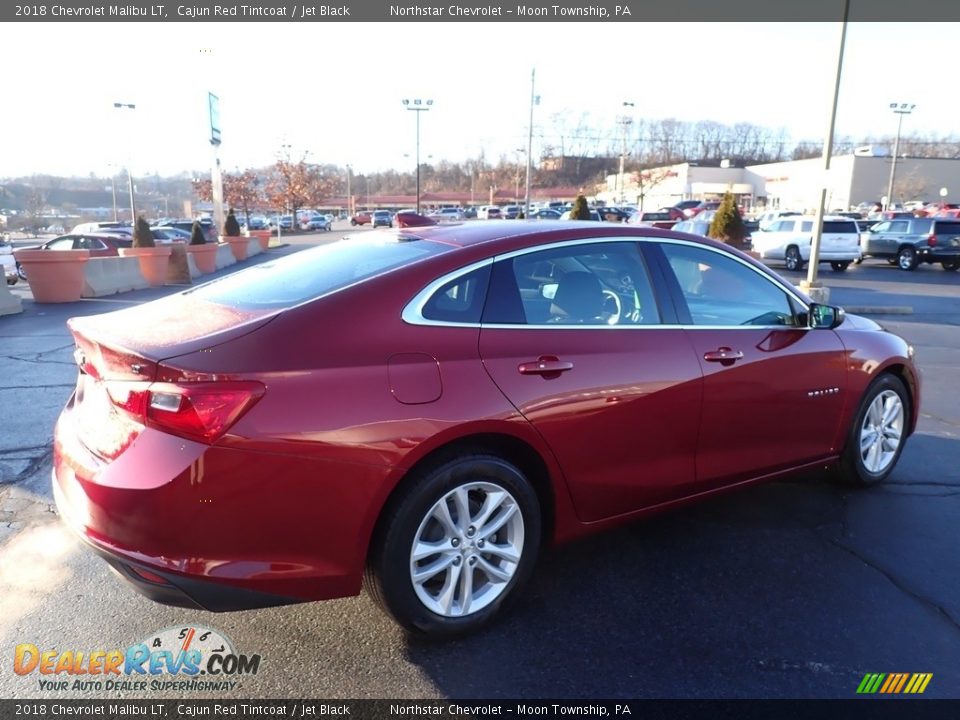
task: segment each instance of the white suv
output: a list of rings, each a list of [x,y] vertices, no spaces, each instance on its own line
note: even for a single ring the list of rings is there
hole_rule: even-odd
[[[784,217],[773,221],[751,235],[752,249],[764,259],[783,260],[787,270],[800,271],[809,260],[815,217],[803,215]],[[854,220],[839,216],[824,216],[819,258],[820,262],[829,262],[834,271],[844,271],[853,262],[861,258],[859,243],[859,228]]]

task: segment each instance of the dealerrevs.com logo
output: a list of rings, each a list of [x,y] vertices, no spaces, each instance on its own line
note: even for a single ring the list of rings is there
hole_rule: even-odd
[[[146,690],[175,691],[230,691],[243,686],[239,678],[258,674],[261,663],[261,654],[238,654],[229,638],[218,631],[198,626],[168,627],[124,649],[64,650],[44,650],[31,643],[20,643],[15,647],[13,669],[18,676],[38,676],[38,689],[44,691],[97,690],[141,691]]]

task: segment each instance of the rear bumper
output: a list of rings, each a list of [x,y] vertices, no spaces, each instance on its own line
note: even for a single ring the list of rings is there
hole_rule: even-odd
[[[921,246],[917,248],[917,254],[919,262],[931,263],[950,262],[960,262],[960,247],[939,247]]]
[[[65,522],[90,549],[107,562],[114,572],[140,594],[160,604],[219,612],[244,610],[305,602],[302,598],[285,597],[218,583],[163,570],[155,566],[134,562],[96,542],[71,520],[69,507],[60,488],[54,470],[53,483],[53,495],[60,515]]]
[[[384,468],[195,443],[147,428],[121,456],[109,464],[91,454],[79,441],[70,401],[55,428],[53,490],[60,515],[73,531],[140,593],[161,603],[219,611],[237,610],[356,595],[360,591],[374,497],[383,481]]]

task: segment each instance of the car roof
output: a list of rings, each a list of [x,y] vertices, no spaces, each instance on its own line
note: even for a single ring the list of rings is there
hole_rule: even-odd
[[[632,237],[672,238],[690,240],[691,236],[651,227],[610,222],[547,220],[534,223],[523,220],[507,220],[494,223],[472,223],[440,225],[408,228],[391,231],[408,240],[428,240],[464,248],[490,243],[518,248],[538,244],[545,241],[554,242],[582,239],[593,239],[602,243],[605,239],[625,236]],[[702,243],[728,247],[712,241]],[[697,236],[698,242],[704,239]],[[545,235],[553,235],[548,239]]]

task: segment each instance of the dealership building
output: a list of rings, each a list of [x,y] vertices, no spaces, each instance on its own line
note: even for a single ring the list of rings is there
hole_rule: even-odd
[[[728,190],[735,195],[742,206],[810,210],[817,208],[821,187],[827,186],[827,210],[845,210],[863,203],[879,202],[887,193],[893,160],[888,156],[851,154],[832,157],[830,171],[824,174],[822,158],[737,167],[684,163],[625,174],[622,185],[619,175],[608,175],[605,185],[598,189],[596,198],[613,205],[621,201],[639,205],[641,194],[645,210],[668,206],[687,199],[718,199]],[[900,157],[896,163],[893,202],[924,201],[958,202],[960,198],[960,159]]]

